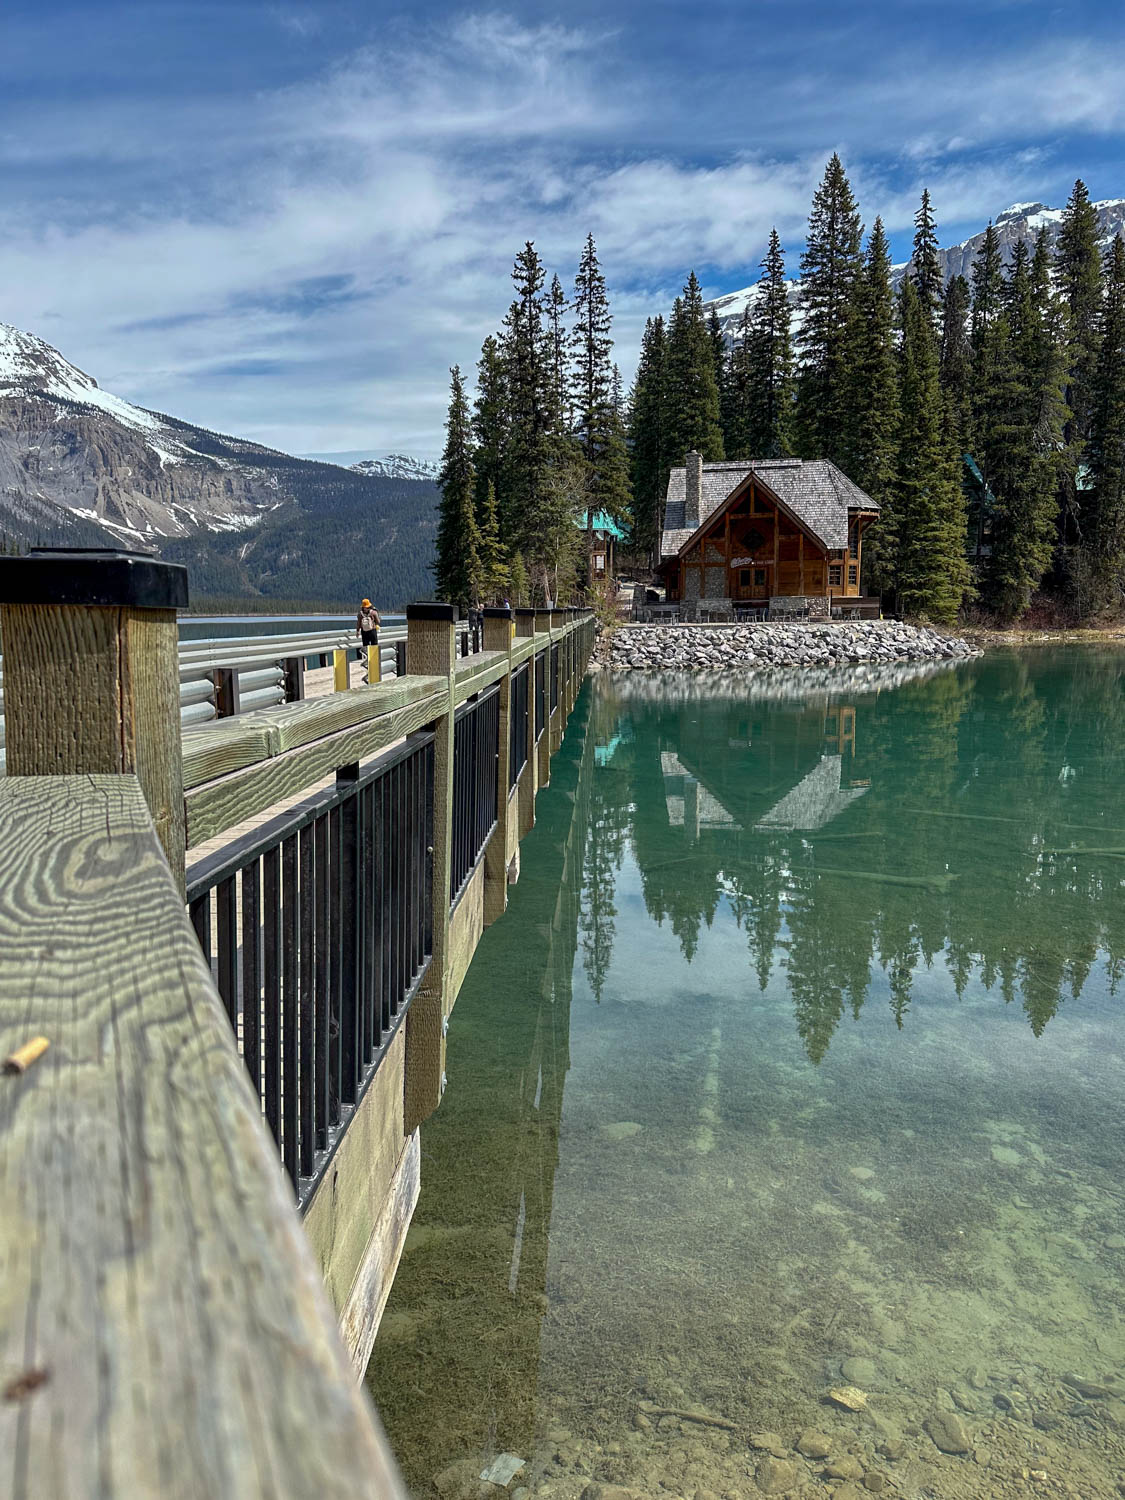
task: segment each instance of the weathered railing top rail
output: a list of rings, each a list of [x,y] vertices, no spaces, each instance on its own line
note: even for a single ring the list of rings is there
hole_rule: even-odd
[[[188,849],[193,848],[251,816],[266,811],[282,798],[295,795],[340,767],[367,758],[433,720],[447,705],[448,679],[421,675],[390,679],[382,683],[300,703],[283,705],[186,730],[183,736],[183,769]],[[454,705],[480,692],[523,661],[549,649],[553,633],[542,631],[513,640],[511,652],[483,651],[456,660],[453,691]],[[555,634],[555,640],[579,627],[587,619],[570,621]]]
[[[4,1312],[0,1319],[0,1492],[17,1500],[255,1497],[400,1496],[369,1402],[354,1378],[323,1285],[220,1004],[134,776],[7,777],[0,791],[0,1058],[40,1035],[50,1045],[25,1071],[0,1075],[0,1240]]]

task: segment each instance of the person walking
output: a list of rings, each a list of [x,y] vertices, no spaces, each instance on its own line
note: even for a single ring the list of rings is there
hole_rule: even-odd
[[[364,598],[357,616],[356,635],[361,636],[362,646],[378,646],[378,631],[381,625],[381,618],[378,611],[372,604],[370,599]]]

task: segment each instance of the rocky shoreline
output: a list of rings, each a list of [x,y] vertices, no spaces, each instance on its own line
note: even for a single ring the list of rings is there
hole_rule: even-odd
[[[981,649],[967,640],[932,628],[883,620],[846,622],[775,623],[735,626],[677,625],[625,625],[599,641],[595,660],[609,669],[639,671],[700,671],[742,669],[766,671],[782,668],[963,660],[981,655]]]

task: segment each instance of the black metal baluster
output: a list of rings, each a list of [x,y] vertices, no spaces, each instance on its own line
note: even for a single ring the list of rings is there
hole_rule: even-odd
[[[329,1119],[332,1126],[338,1124],[340,1116],[341,1088],[340,1056],[341,1052],[341,980],[342,964],[341,941],[341,827],[340,806],[335,806],[329,814],[329,942],[330,946],[329,1019]]]
[[[358,978],[357,970],[358,940],[357,926],[358,899],[358,814],[357,799],[353,791],[340,808],[341,845],[340,890],[341,897],[340,944],[341,966],[340,1092],[341,1103],[353,1103],[356,1097],[357,1067]]]
[[[393,773],[385,773],[378,782],[379,804],[376,869],[377,874],[378,929],[379,1019],[381,1035],[389,1030],[396,1008],[392,995],[392,971],[391,956],[392,934],[390,855],[391,837],[390,800],[392,792]]]
[[[427,956],[433,955],[433,865],[434,809],[435,746],[432,737],[425,751],[426,787],[426,811],[425,818],[426,840],[426,853],[424,875],[424,928],[425,934],[424,945]]]
[[[298,969],[299,941],[298,866],[298,843],[296,834],[291,834],[282,842],[283,925],[282,969],[283,973],[281,1042],[282,1052],[282,1154],[286,1170],[295,1186],[299,1175],[298,1127],[299,1103]]]
[[[327,816],[322,815],[314,821],[315,905],[315,1111],[317,1148],[323,1151],[327,1146],[329,1115],[329,993],[330,971],[329,916],[329,825]]]
[[[315,924],[314,831],[311,825],[300,830],[299,839],[300,982],[298,999],[300,1047],[299,1062],[299,1161],[301,1176],[311,1176],[314,1169],[316,1135],[315,1126]]]
[[[268,1126],[279,1145],[281,1137],[280,1102],[280,1045],[281,975],[280,950],[280,853],[276,846],[263,854],[263,897],[264,919],[263,963],[264,983],[264,1045],[265,1111]]]
[[[189,910],[190,919],[209,969],[212,965],[211,944],[211,891],[209,890],[191,903]]]
[[[254,860],[243,869],[241,887],[242,921],[242,1048],[244,1061],[256,1095],[261,1099],[261,1031],[260,897],[259,860]]]
[[[238,997],[237,970],[237,893],[235,876],[232,876],[220,882],[216,888],[217,922],[217,986],[231,1022],[232,1027],[237,1037]]]

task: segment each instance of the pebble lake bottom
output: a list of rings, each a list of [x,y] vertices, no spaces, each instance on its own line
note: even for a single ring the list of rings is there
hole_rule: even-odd
[[[1125,654],[1098,648],[1041,648],[947,665],[753,677],[594,674],[586,683],[539,806],[507,913],[485,933],[450,1022],[446,1099],[422,1132],[422,1195],[367,1376],[413,1495],[600,1498],[731,1497],[1110,1497],[1125,1489],[1125,975]]]

